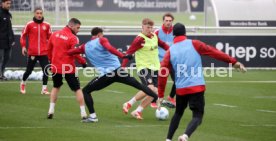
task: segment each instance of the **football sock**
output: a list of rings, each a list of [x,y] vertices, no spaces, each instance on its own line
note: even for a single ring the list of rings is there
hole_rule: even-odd
[[[26,81],[23,81],[22,79],[21,84],[22,84],[26,85]]]
[[[55,103],[50,103],[50,105],[48,113],[52,113],[50,114],[54,113]]]
[[[96,118],[96,116],[97,118],[96,113],[93,113],[91,114],[90,115],[91,118]]]
[[[185,132],[186,135],[191,136],[192,134],[201,123],[202,122],[202,118],[200,117],[193,117],[189,124],[188,124],[187,128]]]
[[[80,106],[81,115],[82,117],[86,117],[87,115],[85,110],[85,106]]]
[[[127,102],[131,105],[133,105],[135,102],[136,104],[136,100],[135,97],[134,97]]]
[[[136,110],[138,112],[142,112],[144,108],[143,107],[139,105]]]
[[[47,85],[42,85],[42,90],[43,90],[47,89]]]

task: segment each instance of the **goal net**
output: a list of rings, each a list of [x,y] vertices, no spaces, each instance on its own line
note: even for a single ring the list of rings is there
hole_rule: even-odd
[[[65,25],[69,19],[69,13],[68,0],[12,0],[11,12],[13,16],[13,25],[24,25],[33,18],[33,12],[36,7],[41,7],[44,11],[44,16],[45,20],[53,25]]]

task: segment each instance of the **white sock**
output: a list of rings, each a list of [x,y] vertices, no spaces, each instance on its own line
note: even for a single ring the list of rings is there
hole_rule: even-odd
[[[183,134],[182,136],[186,139],[188,139],[189,138],[187,134]]]
[[[26,85],[26,81],[23,81],[22,79],[21,84],[22,84]]]
[[[42,90],[43,90],[47,89],[47,85],[42,85]]]
[[[85,106],[80,106],[81,115],[82,117],[86,117],[87,115],[86,111],[85,110]]]
[[[172,141],[170,139],[166,139],[166,141]]]
[[[135,97],[134,97],[127,102],[131,105],[132,105],[136,103],[136,101]]]
[[[91,118],[96,118],[96,116],[97,118],[96,113],[93,113],[91,114],[90,115]]]
[[[138,112],[142,112],[144,108],[143,107],[139,105],[136,110]]]
[[[53,114],[54,113],[55,103],[50,103],[50,105],[48,113]]]

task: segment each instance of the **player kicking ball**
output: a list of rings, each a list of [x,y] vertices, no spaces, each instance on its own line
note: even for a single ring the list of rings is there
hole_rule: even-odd
[[[167,50],[169,47],[166,43],[159,39],[156,34],[152,32],[153,30],[154,22],[150,19],[146,18],[142,20],[142,29],[141,34],[140,32],[133,41],[126,53],[129,55],[131,54],[135,54],[135,60],[136,64],[137,72],[141,80],[142,84],[148,87],[152,90],[157,93],[157,85],[158,71],[160,68],[160,64],[158,54],[158,46],[163,47],[164,50]],[[142,113],[145,108],[149,105],[153,108],[157,108],[156,102],[155,101],[151,101],[147,95],[141,91],[140,90],[137,94],[128,101],[123,104],[123,109],[124,113],[127,113],[134,103],[141,100],[142,101],[140,105],[133,111],[132,110],[131,115],[135,118],[139,120],[142,119]],[[123,68],[127,64],[127,60],[125,59],[122,64]]]
[[[85,54],[90,63],[94,65],[96,69],[100,74],[100,75],[92,80],[83,88],[83,92],[86,105],[88,108],[90,114],[87,119],[82,120],[82,122],[99,122],[94,108],[94,102],[91,94],[93,91],[97,91],[102,89],[110,85],[115,82],[122,83],[131,86],[144,92],[149,96],[151,101],[156,100],[157,99],[157,95],[147,87],[141,84],[133,77],[131,77],[125,69],[121,67],[118,57],[121,58],[130,59],[133,57],[130,55],[126,56],[120,52],[115,49],[109,42],[107,38],[103,37],[103,29],[96,27],[91,30],[92,39],[78,48],[72,49],[68,51],[69,55],[81,54]]]
[[[233,67],[238,69],[242,71],[242,72],[246,72],[244,65],[239,62],[235,59],[224,53],[198,40],[193,40],[187,39],[185,25],[178,23],[173,26],[174,43],[166,53],[162,62],[160,74],[158,78],[158,93],[159,101],[158,99],[159,106],[163,98],[168,75],[167,71],[172,69],[175,73],[176,79],[175,78],[176,90],[176,107],[175,112],[171,120],[168,133],[166,141],[171,141],[174,134],[179,125],[181,119],[188,105],[192,112],[192,119],[188,125],[185,131],[182,135],[178,137],[178,141],[188,141],[188,139],[197,128],[202,122],[204,112],[205,102],[204,94],[205,92],[205,82],[203,74],[202,66],[201,55],[206,55],[218,60],[223,61],[230,64],[233,64]],[[184,67],[179,67],[179,65],[186,66]]]

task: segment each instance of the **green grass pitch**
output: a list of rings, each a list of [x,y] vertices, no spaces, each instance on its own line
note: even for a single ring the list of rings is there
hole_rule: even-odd
[[[148,107],[143,114],[144,120],[140,121],[135,120],[129,115],[123,115],[121,108],[123,103],[131,98],[137,91],[135,89],[122,84],[116,83],[100,91],[93,93],[96,111],[99,119],[99,123],[80,123],[79,107],[72,92],[69,89],[66,83],[61,89],[56,107],[55,115],[53,120],[46,119],[49,103],[49,97],[44,95],[40,95],[41,83],[37,81],[30,81],[27,84],[27,94],[23,95],[19,94],[19,81],[8,81],[0,83],[0,141],[77,141],[145,141],[164,141],[167,133],[170,120],[160,121],[156,120],[154,115],[155,110]],[[207,83],[205,115],[202,125],[198,128],[189,141],[276,141],[276,84],[276,71],[249,71],[244,74],[233,72],[233,78],[206,78]],[[179,127],[174,137],[174,141],[184,130],[191,117],[191,112],[186,110]],[[87,84],[91,78],[86,78],[82,76],[80,78],[82,87]],[[169,82],[165,93],[167,95],[171,86]],[[170,119],[173,115],[174,109],[170,109]],[[51,87],[52,83],[50,80],[49,84]]]

